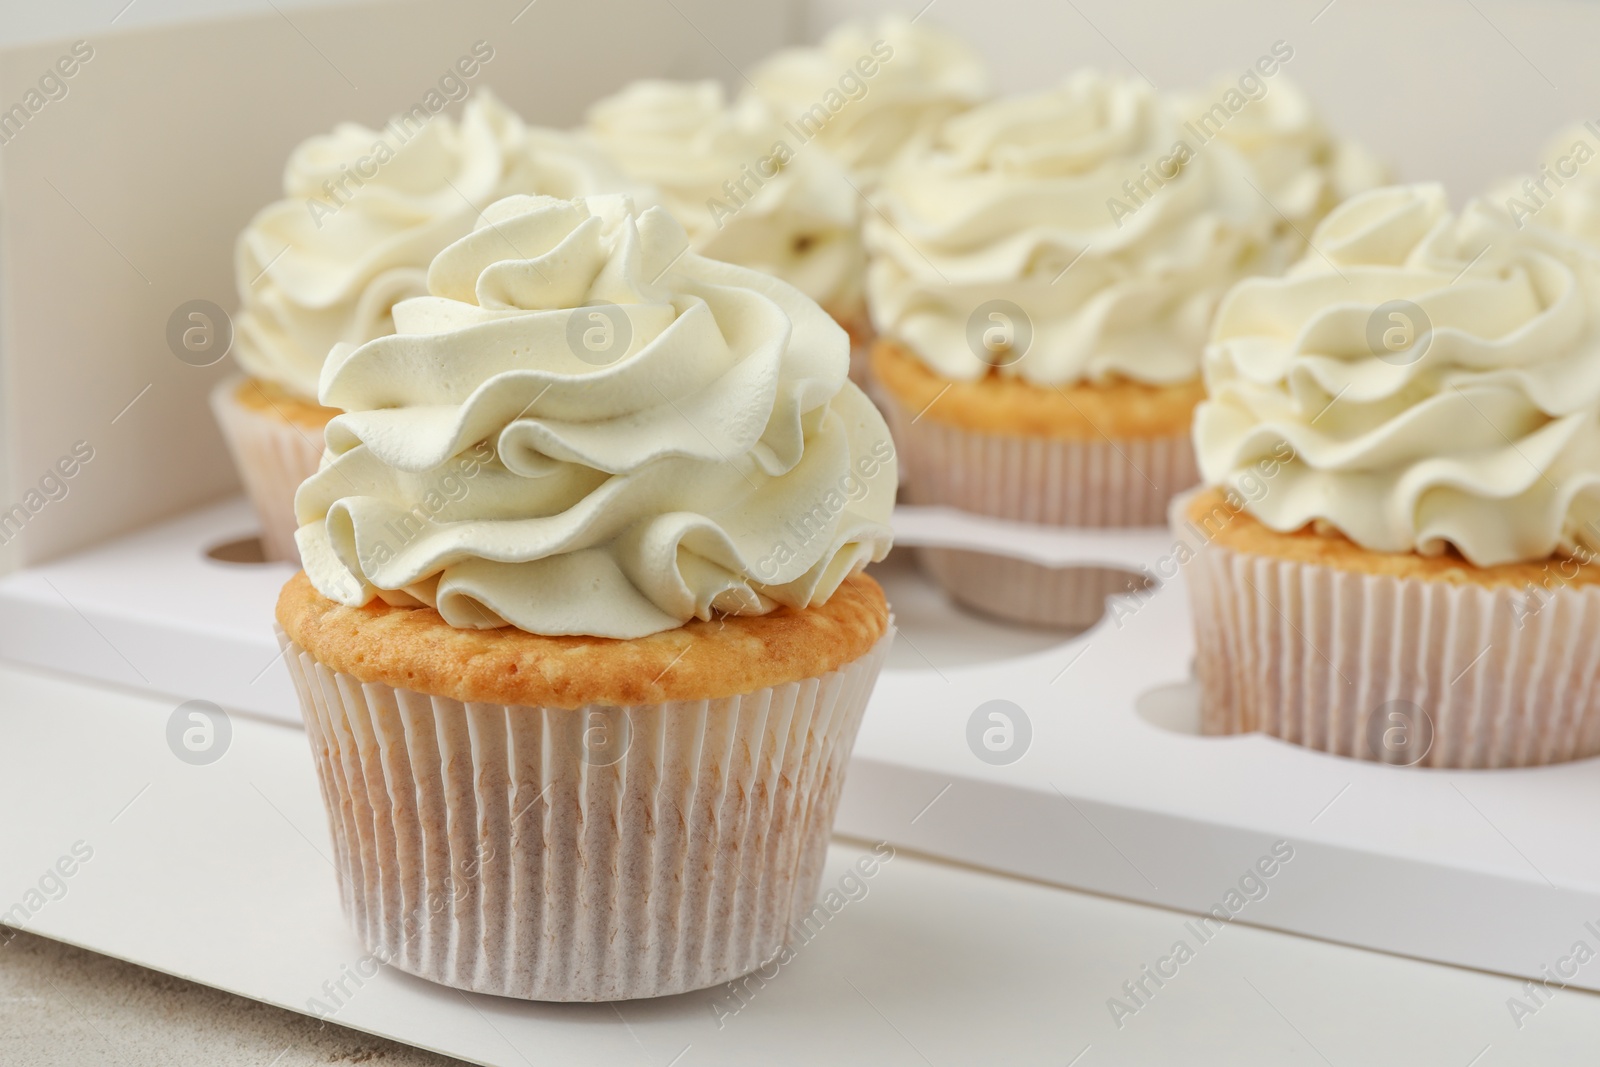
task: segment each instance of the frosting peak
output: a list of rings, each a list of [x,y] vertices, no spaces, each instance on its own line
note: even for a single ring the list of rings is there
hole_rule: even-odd
[[[1502,183],[1490,194],[1490,198],[1505,208],[1519,226],[1536,224],[1572,234],[1595,244],[1600,244],[1600,124],[1592,120],[1559,133],[1544,150],[1537,171]]]
[[[624,196],[573,200],[519,196],[492,205],[472,232],[441,251],[428,269],[429,295],[401,302],[394,310],[396,333],[358,346],[336,345],[322,373],[321,401],[346,412],[329,423],[324,467],[297,494],[301,556],[318,591],[342,603],[429,604],[458,628],[514,626],[536,633],[635,638],[720,612],[750,614],[825,601],[852,570],[886,555],[896,479],[893,448],[881,417],[847,377],[846,334],[813,303],[781,281],[692,253],[684,230],[660,207],[638,213]]]
[[[985,63],[962,39],[927,22],[915,22],[898,12],[873,21],[846,22],[833,29],[818,46],[786,49],[765,60],[751,75],[756,90],[780,118],[815,129],[818,141],[856,175],[869,183],[905,144],[926,137],[939,122],[988,98],[991,83]]]
[[[587,136],[628,176],[659,189],[664,204],[685,228],[697,253],[760,270],[785,280],[842,319],[860,314],[864,258],[858,233],[859,196],[838,161],[800,140],[753,94],[729,102],[720,83],[643,80],[592,106],[587,117]]]
[[[1441,186],[1389,187],[1358,196],[1332,212],[1311,237],[1312,250],[1284,277],[1247,279],[1227,295],[1205,358],[1209,399],[1198,410],[1194,435],[1205,480],[1239,489],[1251,513],[1276,530],[1326,522],[1368,550],[1436,554],[1451,545],[1478,567],[1540,558],[1600,543],[1600,341],[1600,250],[1536,225],[1520,229],[1500,206],[1480,199],[1453,215]],[[1292,454],[1267,484],[1252,476],[1255,463]]]
[[[1162,385],[1194,380],[1214,305],[1233,281],[1264,266],[1277,216],[1251,186],[1247,161],[1222,140],[1190,149],[1163,101],[1141,82],[1083,72],[1054,90],[994,101],[947,119],[924,145],[911,147],[890,167],[864,231],[872,257],[867,281],[877,330],[903,341],[938,374],[954,380],[972,380],[995,368],[1042,385],[1122,377]],[[996,306],[1010,304],[1006,318],[1023,320],[1012,336],[1025,340],[995,357],[979,341]]]
[[[513,192],[574,196],[623,191],[629,186],[600,156],[570,135],[528,126],[484,88],[466,102],[459,124],[446,115],[397,117],[379,132],[350,122],[300,144],[289,157],[284,176],[285,198],[259,211],[236,244],[236,277],[242,305],[236,350],[243,369],[307,399],[315,398],[320,368],[335,342],[356,344],[392,331],[391,307],[401,299],[426,293],[425,270],[435,253],[470,230],[479,211],[492,201]]]
[[[1304,238],[1332,208],[1354,195],[1380,186],[1390,180],[1385,166],[1358,143],[1333,136],[1308,98],[1286,75],[1279,74],[1269,82],[1254,79],[1258,93],[1219,126],[1216,133],[1249,161],[1265,194],[1288,221],[1280,228],[1281,237],[1295,257],[1305,252]],[[1207,106],[1237,91],[1238,82],[1219,78],[1205,95],[1189,94],[1177,97],[1175,106],[1187,129],[1207,128]]]

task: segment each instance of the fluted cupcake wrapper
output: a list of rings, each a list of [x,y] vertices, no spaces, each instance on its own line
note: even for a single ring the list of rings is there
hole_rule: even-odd
[[[323,450],[322,434],[306,430],[287,420],[263,413],[240,402],[236,395],[243,379],[233,378],[218,385],[210,395],[211,407],[226,440],[245,489],[260,522],[263,552],[268,560],[300,561],[294,535],[298,525],[294,509],[294,496],[301,483],[318,470]]]
[[[752,971],[780,950],[816,896],[848,755],[891,638],[835,672],[735,697],[623,707],[598,705],[575,709],[466,703],[358,680],[324,666],[279,632],[298,692],[329,816],[341,895],[349,922],[375,957],[413,974],[449,986],[530,1000],[599,1001],[658,996],[709,987]]]
[[[1209,734],[1266,733],[1318,751],[1389,763],[1449,768],[1515,767],[1554,763],[1600,754],[1600,586],[1569,586],[1533,591],[1359,573],[1233,550],[1213,542],[1202,549],[1188,570],[1197,641],[1196,667],[1202,691],[1202,732]]]
[[[1170,500],[1199,481],[1192,441],[1188,433],[1159,438],[1085,441],[984,433],[947,425],[908,411],[896,398],[883,397],[904,475],[904,491],[910,503],[949,506],[979,514],[1051,526],[1120,527],[1164,525]],[[1129,575],[1117,570],[1087,567],[1054,568],[1028,561],[948,549],[920,549],[919,559],[946,591],[958,601],[990,615],[1027,623],[1076,628],[1090,626],[1101,616],[1107,594],[1129,591]]]
[[[1156,438],[1077,440],[977,432],[918,417],[897,401],[891,404],[890,421],[898,451],[909,454],[909,493],[913,503],[946,505],[985,515],[1048,525],[1110,527],[1165,525],[1170,499],[1198,483],[1199,475],[1189,433]]]

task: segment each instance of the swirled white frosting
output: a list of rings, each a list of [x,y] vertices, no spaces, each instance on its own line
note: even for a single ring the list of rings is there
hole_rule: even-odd
[[[1205,359],[1209,401],[1198,410],[1194,435],[1205,480],[1236,488],[1255,517],[1280,532],[1325,522],[1368,550],[1436,554],[1451,545],[1476,566],[1535,560],[1578,545],[1600,546],[1600,360],[1600,249],[1540,226],[1517,228],[1499,205],[1480,199],[1453,216],[1441,186],[1388,187],[1358,196],[1333,211],[1312,237],[1313,249],[1285,278],[1245,280],[1227,296]]]
[[[817,305],[780,280],[688,252],[684,230],[659,206],[637,214],[624,196],[573,200],[518,196],[491,205],[476,230],[439,253],[428,271],[430,294],[395,306],[396,334],[333,350],[323,372],[320,401],[345,411],[329,424],[324,466],[297,493],[300,556],[316,589],[340,603],[359,605],[378,595],[392,604],[431,604],[453,626],[633,638],[720,612],[754,614],[824,602],[850,572],[887,554],[897,469],[888,432],[876,409],[847,378],[848,336]]]
[[[1165,385],[1196,379],[1212,312],[1230,284],[1264,265],[1277,216],[1250,185],[1248,164],[1224,141],[1176,152],[1182,134],[1162,101],[1145,84],[1084,72],[1052,91],[997,100],[944,121],[925,148],[908,150],[890,167],[867,223],[869,301],[877,331],[903,341],[938,374],[957,381],[979,378],[993,366],[1042,385],[1115,377]],[[1013,350],[989,359],[980,339],[990,320],[984,305],[999,299],[1019,305],[1031,330],[1031,343],[1022,351],[1023,329],[1013,324]]]
[[[809,133],[863,182],[872,182],[886,163],[909,142],[926,137],[941,121],[986,99],[991,93],[989,73],[981,57],[959,37],[926,21],[914,22],[901,12],[870,21],[851,21],[835,27],[818,46],[782,50],[764,61],[750,76],[756,90],[780,118]]]
[[[1244,98],[1248,101],[1217,127],[1217,134],[1250,162],[1261,190],[1284,217],[1278,232],[1293,260],[1305,251],[1305,238],[1334,206],[1354,195],[1383,185],[1390,180],[1388,169],[1357,142],[1332,135],[1307,96],[1281,73],[1266,79],[1254,79],[1261,95]],[[1207,110],[1240,94],[1237,79],[1219,78],[1207,92],[1179,95],[1172,102],[1179,119],[1190,124],[1187,130],[1201,129]]]
[[[459,124],[443,113],[421,123],[407,115],[395,119],[380,132],[350,122],[300,144],[291,155],[284,176],[285,198],[262,209],[239,236],[234,256],[242,309],[237,321],[235,353],[244,370],[309,400],[315,397],[321,366],[334,343],[358,343],[393,331],[390,309],[398,300],[426,293],[425,272],[432,257],[448,244],[469,232],[479,211],[494,200],[517,191],[569,197],[635,189],[595,152],[570,134],[527,126],[484,88],[466,103]]]
[[[859,235],[860,198],[841,165],[824,152],[809,148],[757,98],[746,94],[730,104],[720,83],[644,80],[592,106],[587,115],[587,134],[627,176],[659,189],[663,202],[686,229],[697,253],[766,272],[787,281],[842,319],[860,313],[864,258]]]
[[[1502,206],[1519,226],[1535,224],[1561,230],[1600,246],[1600,122],[1572,126],[1556,136],[1545,148],[1535,172],[1497,184],[1487,195],[1493,202]]]

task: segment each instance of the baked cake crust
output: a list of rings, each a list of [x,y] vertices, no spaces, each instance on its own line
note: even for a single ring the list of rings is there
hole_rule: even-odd
[[[1337,532],[1322,533],[1310,526],[1286,534],[1269,528],[1245,511],[1234,511],[1221,490],[1213,487],[1199,492],[1182,506],[1185,518],[1204,531],[1209,540],[1235,551],[1346,571],[1394,578],[1473,585],[1487,588],[1577,586],[1600,584],[1600,559],[1590,559],[1587,564],[1575,557],[1559,555],[1536,561],[1477,567],[1452,550],[1435,557],[1412,552],[1378,552],[1365,549]]]
[[[725,616],[712,621],[693,620],[679,628],[632,640],[577,636],[542,636],[507,627],[490,631],[451,628],[433,608],[396,608],[377,600],[357,609],[324,598],[300,571],[280,591],[276,619],[288,636],[320,663],[360,680],[468,702],[571,708],[592,704],[631,705],[729,697],[830,673],[868,653],[889,628],[888,608],[881,586],[863,573],[848,578],[825,604],[799,610],[782,607],[764,616]]]
[[[1189,433],[1195,407],[1206,397],[1201,380],[1170,386],[1151,385],[1122,379],[1103,384],[1078,382],[1056,387],[1039,385],[1014,376],[992,372],[975,381],[953,382],[936,374],[902,344],[879,337],[872,350],[871,365],[877,380],[906,408],[924,418],[970,431],[995,434],[1076,440],[1168,438]]]
[[[331,419],[341,413],[336,409],[328,408],[299,398],[276,384],[262,379],[246,378],[235,391],[234,398],[240,405],[267,417],[274,417],[309,430],[322,431]]]

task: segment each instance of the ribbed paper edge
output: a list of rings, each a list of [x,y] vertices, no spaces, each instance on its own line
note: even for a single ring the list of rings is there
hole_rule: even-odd
[[[1200,480],[1189,433],[1158,438],[1086,441],[983,433],[950,426],[907,410],[896,398],[890,398],[888,415],[898,451],[907,458],[910,473],[907,488],[912,503],[946,505],[981,514],[1048,525],[1107,527],[1163,525],[1170,500]]]
[[[870,338],[857,343],[852,337],[848,378],[876,402],[870,369],[870,355],[874,341]]]
[[[777,953],[816,895],[848,755],[892,637],[887,635],[866,655],[830,674],[727,699],[574,710],[461,702],[360,681],[316,661],[279,631],[302,708],[327,810],[344,908],[354,929],[377,959],[441,984],[508,997],[550,1001],[598,1001],[650,997],[709,987],[749,972]],[[598,721],[615,730],[621,716],[632,726],[626,754],[607,767],[581,759],[583,731]]]
[[[260,521],[263,552],[268,560],[300,561],[294,537],[298,525],[294,510],[294,496],[300,484],[319,469],[323,445],[320,433],[309,432],[288,421],[267,416],[239,402],[236,393],[244,379],[233,378],[218,385],[210,395],[212,411],[224,435],[247,495]]]
[[[943,424],[909,411],[885,390],[878,390],[900,455],[904,493],[911,503],[945,505],[980,514],[1047,525],[1099,527],[1164,525],[1170,500],[1199,481],[1193,446],[1189,434],[1150,439],[1082,441],[979,433]],[[1129,575],[1116,569],[1076,567],[1054,568],[1027,561],[973,552],[929,548],[919,550],[918,558],[939,584],[959,602],[990,615],[1024,623],[1082,629],[1101,618],[1107,594],[1128,591]]]
[[[1529,591],[1370,575],[1240,552],[1213,543],[1204,547],[1190,568],[1204,734],[1231,734],[1260,731],[1306,747],[1341,755],[1393,763],[1369,742],[1370,718],[1395,700],[1421,708],[1431,722],[1432,744],[1418,760],[1414,751],[1398,762],[1445,768],[1497,768],[1555,763],[1600,754],[1600,588],[1591,586]]]

